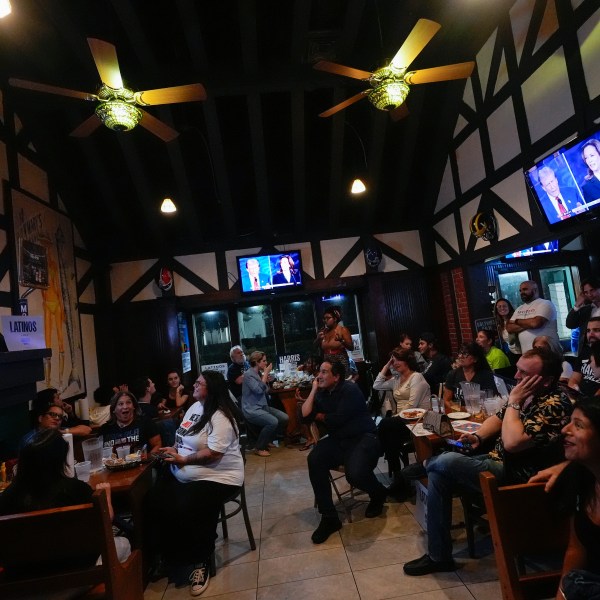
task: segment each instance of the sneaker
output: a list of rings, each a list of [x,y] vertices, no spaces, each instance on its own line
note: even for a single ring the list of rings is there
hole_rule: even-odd
[[[418,559],[405,563],[403,569],[405,574],[411,576],[419,576],[439,572],[444,572],[455,571],[457,568],[457,564],[451,559],[447,561],[434,561],[427,553]]]
[[[209,584],[210,578],[207,563],[198,563],[190,574],[189,579],[191,586],[190,591],[192,596],[196,596],[200,595],[205,591]]]
[[[338,517],[329,517],[323,516],[319,525],[310,538],[314,544],[320,544],[325,542],[330,536],[332,534],[338,531],[342,528],[342,524]]]
[[[255,452],[256,455],[262,457],[267,457],[271,456],[271,454],[268,450],[264,449],[256,449]]]

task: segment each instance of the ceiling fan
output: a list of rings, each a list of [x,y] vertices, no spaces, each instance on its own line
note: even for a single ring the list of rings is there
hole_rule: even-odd
[[[177,131],[139,107],[146,106],[206,100],[206,92],[204,86],[199,83],[135,92],[124,86],[119,67],[115,45],[92,37],[87,40],[102,83],[97,94],[68,89],[14,78],[9,78],[9,85],[16,87],[97,102],[94,113],[69,134],[74,137],[84,137],[89,135],[102,124],[115,131],[129,131],[139,124],[164,141],[169,142],[179,135]]]
[[[404,102],[410,90],[410,85],[467,78],[471,75],[475,64],[473,61],[407,72],[409,66],[439,30],[441,25],[431,20],[420,19],[389,64],[376,70],[372,73],[326,61],[320,61],[313,65],[315,69],[353,78],[368,82],[371,87],[349,98],[318,115],[322,117],[328,117],[366,97],[376,108],[389,111],[393,120],[398,120],[408,115],[408,110]]]

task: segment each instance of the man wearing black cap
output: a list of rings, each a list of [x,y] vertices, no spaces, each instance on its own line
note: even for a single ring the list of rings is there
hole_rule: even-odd
[[[427,362],[422,374],[429,384],[433,394],[439,394],[439,383],[444,383],[447,375],[451,368],[451,362],[449,358],[443,354],[439,352],[438,342],[434,334],[430,332],[425,332],[420,335],[419,340],[418,349]]]

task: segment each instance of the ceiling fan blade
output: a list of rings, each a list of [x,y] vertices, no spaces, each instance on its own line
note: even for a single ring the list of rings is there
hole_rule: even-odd
[[[143,116],[139,124],[158,137],[165,142],[169,142],[178,137],[179,133],[168,125],[161,121],[142,109],[140,109],[143,115]]]
[[[74,130],[70,134],[70,136],[80,138],[85,137],[89,135],[95,131],[102,123],[100,119],[93,113],[89,118],[84,121]]]
[[[9,78],[8,82],[11,86],[35,91],[42,92],[86,100],[93,100],[98,99],[96,95],[91,93],[78,91],[55,86],[48,85],[14,78]]]
[[[93,38],[88,38],[87,40],[101,80],[104,84],[113,89],[119,89],[123,88],[123,83],[118,62],[115,46],[105,41]]]
[[[315,69],[331,73],[349,77],[361,80],[368,80],[372,75],[372,73],[326,61],[319,61],[312,67]]]
[[[476,64],[472,61],[461,63],[419,70],[405,74],[404,79],[408,84],[418,84],[459,79],[469,78]]]
[[[350,105],[360,100],[364,97],[366,97],[367,92],[363,91],[351,97],[318,115],[320,117],[328,117],[336,113]]]
[[[403,104],[389,111],[390,117],[392,121],[396,122],[408,116],[409,115],[409,111],[405,102]]]
[[[206,99],[206,91],[203,85],[199,83],[151,90],[138,92],[136,95],[136,100],[139,104],[146,105],[154,105],[180,103],[194,101],[202,101]]]
[[[433,21],[426,19],[420,19],[415,26],[390,63],[398,69],[406,69],[414,60],[439,30],[441,25]]]

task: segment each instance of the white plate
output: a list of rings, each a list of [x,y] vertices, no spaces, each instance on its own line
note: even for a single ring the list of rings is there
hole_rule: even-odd
[[[466,412],[452,412],[454,413],[449,413],[447,416],[451,419],[467,419],[471,416],[470,413]]]
[[[410,409],[406,409],[399,412],[400,418],[407,420],[416,420],[420,418],[426,411],[425,409],[417,408],[412,408]]]

